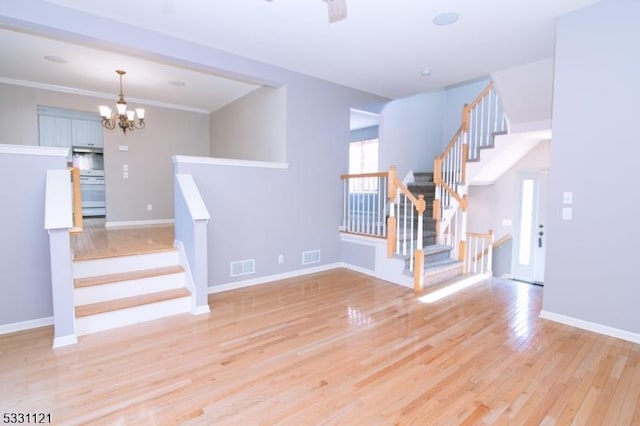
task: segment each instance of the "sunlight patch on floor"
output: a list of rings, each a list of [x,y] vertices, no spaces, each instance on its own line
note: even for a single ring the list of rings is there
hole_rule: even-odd
[[[485,280],[487,276],[483,274],[479,274],[477,275],[473,275],[452,284],[420,297],[418,300],[419,301],[426,304],[434,303],[447,297],[471,286],[481,281]]]

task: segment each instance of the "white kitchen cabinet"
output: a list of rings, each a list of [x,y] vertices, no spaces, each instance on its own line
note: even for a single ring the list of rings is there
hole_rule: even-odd
[[[71,154],[72,140],[72,120],[68,118],[39,115],[39,143],[41,146],[60,147],[66,148],[69,150],[67,158],[68,163],[72,160]]]
[[[103,130],[101,122],[93,120],[76,119],[72,119],[72,146],[95,148],[103,148]]]

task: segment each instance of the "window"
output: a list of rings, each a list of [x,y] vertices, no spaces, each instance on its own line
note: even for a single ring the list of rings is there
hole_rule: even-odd
[[[378,139],[362,140],[349,143],[349,174],[354,174],[373,173],[378,171]],[[350,180],[350,192],[370,192],[377,191],[378,187],[378,178],[372,178],[370,179],[354,179]]]

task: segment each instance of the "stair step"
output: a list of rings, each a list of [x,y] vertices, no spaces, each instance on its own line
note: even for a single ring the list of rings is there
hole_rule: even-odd
[[[190,296],[190,292],[185,288],[180,288],[145,294],[137,296],[118,299],[96,303],[76,306],[75,310],[75,314],[77,318],[134,307],[149,304]]]
[[[133,272],[146,269],[150,269],[174,266],[179,264],[179,255],[176,249],[132,255],[86,260],[77,260],[73,262],[73,273],[75,279],[94,277],[100,275],[107,275]]]
[[[117,282],[154,277],[179,273],[184,272],[184,268],[178,265],[170,266],[119,273],[109,274],[83,278],[78,278],[74,280],[74,287],[78,288],[106,284]]]
[[[414,178],[414,182],[433,182],[433,172],[414,172],[413,174]]]
[[[424,271],[424,285],[427,286],[435,285],[440,283],[462,275],[463,269],[463,264],[458,260],[448,259],[434,263],[427,266]]]

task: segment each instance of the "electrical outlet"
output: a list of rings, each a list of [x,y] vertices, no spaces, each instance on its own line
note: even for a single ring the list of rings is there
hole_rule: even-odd
[[[152,211],[153,207],[152,204],[147,204],[147,209],[148,211]]]
[[[280,254],[278,257],[278,263],[280,264],[284,263],[284,255]]]
[[[124,171],[126,172],[123,172],[123,179],[128,179],[129,175],[128,172]]]

